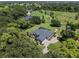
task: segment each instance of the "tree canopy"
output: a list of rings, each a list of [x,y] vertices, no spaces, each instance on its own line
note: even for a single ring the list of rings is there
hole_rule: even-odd
[[[79,54],[78,52],[79,52],[78,46],[79,48],[79,43],[77,42],[73,39],[68,39],[65,41],[61,42],[49,45],[48,49],[49,47],[49,51],[46,56],[56,58],[77,58]]]

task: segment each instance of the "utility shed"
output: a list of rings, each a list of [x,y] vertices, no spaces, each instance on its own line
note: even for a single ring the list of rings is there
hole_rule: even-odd
[[[47,29],[40,28],[36,30],[32,32],[31,31],[31,35],[35,36],[35,37],[38,41],[43,42],[44,40],[48,40],[52,35],[53,37],[53,32],[51,32],[51,31]]]

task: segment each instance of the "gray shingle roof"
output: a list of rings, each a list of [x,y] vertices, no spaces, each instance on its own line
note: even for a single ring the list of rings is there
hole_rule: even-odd
[[[44,39],[48,39],[53,33],[50,31],[46,29],[38,29],[34,31],[30,34],[37,36],[36,37],[36,39],[42,42]]]
[[[26,16],[25,19],[28,20],[32,18],[32,16]]]

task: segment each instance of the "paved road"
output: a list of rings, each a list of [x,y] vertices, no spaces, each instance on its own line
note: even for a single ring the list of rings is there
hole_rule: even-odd
[[[47,48],[49,44],[50,46],[51,42],[52,44],[58,42],[57,37],[52,37],[52,39],[48,41],[47,39],[44,43],[44,47],[45,46],[43,50],[43,54],[46,54],[48,52],[48,48]]]

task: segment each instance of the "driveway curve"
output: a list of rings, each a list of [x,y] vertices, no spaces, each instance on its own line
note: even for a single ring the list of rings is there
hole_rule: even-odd
[[[51,40],[46,40],[44,43],[43,55],[44,54],[45,54],[49,51],[47,47],[51,44],[58,42],[57,35],[56,37],[52,37]]]

